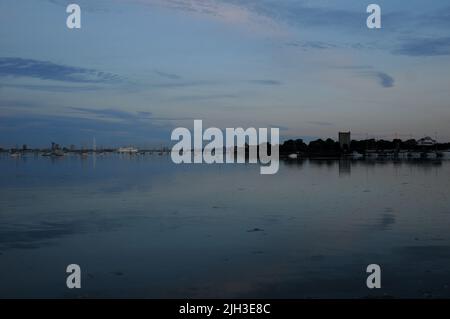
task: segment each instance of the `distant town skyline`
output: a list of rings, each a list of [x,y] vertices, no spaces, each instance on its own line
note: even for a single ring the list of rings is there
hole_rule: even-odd
[[[382,7],[382,30],[366,29],[366,3],[355,1],[264,0],[260,1],[222,0],[74,0],[32,0],[24,2],[5,0],[0,3],[0,36],[2,40],[0,55],[0,147],[6,148],[24,144],[41,148],[53,141],[62,145],[91,145],[94,136],[98,146],[111,147],[126,145],[153,147],[170,144],[170,133],[177,126],[190,127],[195,119],[201,119],[210,127],[279,127],[282,139],[301,138],[306,141],[330,137],[337,140],[339,131],[351,131],[354,139],[375,138],[379,139],[437,137],[439,142],[450,142],[450,78],[450,5],[444,0],[430,2],[390,0],[374,1]],[[82,8],[82,29],[67,30],[65,6],[74,2]]]

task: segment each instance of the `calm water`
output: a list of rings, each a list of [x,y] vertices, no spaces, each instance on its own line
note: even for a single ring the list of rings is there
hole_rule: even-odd
[[[311,298],[418,297],[450,297],[450,161],[373,162],[305,161],[301,163],[282,163],[278,175],[262,176],[255,165],[175,166],[168,156],[149,155],[132,157],[113,155],[82,160],[77,156],[54,159],[30,156],[17,160],[3,155],[0,160],[0,297],[232,297]],[[65,267],[73,262],[82,267],[82,290],[67,290]],[[371,291],[366,288],[366,266],[373,263],[382,265],[382,289]]]

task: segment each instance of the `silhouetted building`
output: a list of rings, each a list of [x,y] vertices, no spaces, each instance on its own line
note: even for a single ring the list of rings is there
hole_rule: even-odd
[[[339,143],[341,150],[348,150],[350,149],[351,139],[351,132],[339,132]]]

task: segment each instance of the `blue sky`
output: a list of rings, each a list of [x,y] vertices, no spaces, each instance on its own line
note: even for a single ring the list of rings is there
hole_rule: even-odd
[[[300,137],[307,139],[319,137],[336,137],[339,130],[351,130],[354,138],[376,137],[381,138],[435,136],[444,141],[450,141],[450,4],[445,0],[419,1],[301,0],[71,0],[3,0],[0,5],[0,146],[9,147],[26,143],[35,146],[44,146],[52,142],[90,146],[95,135],[98,145],[113,146],[132,144],[139,146],[153,146],[170,143],[170,131],[177,126],[193,127],[193,119],[203,119],[204,126],[229,127],[280,127],[283,138]],[[381,30],[367,30],[365,23],[367,16],[365,9],[372,2],[380,4],[383,13]],[[82,30],[66,29],[66,6],[73,1],[82,7]]]

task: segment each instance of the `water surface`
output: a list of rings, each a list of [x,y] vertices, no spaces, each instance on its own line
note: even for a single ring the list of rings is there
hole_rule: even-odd
[[[307,160],[300,162],[282,162],[278,175],[260,175],[258,165],[174,165],[168,156],[149,155],[132,157],[115,155],[96,156],[85,159],[75,156],[54,159],[31,155],[16,159],[3,155],[0,160],[0,297],[88,297],[197,298],[363,298],[367,297],[424,298],[450,297],[450,161],[369,161]],[[82,267],[82,290],[66,289],[66,265],[77,263]],[[366,287],[366,266],[374,263],[382,266],[382,289],[370,290]]]

